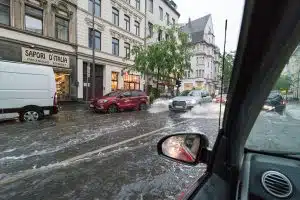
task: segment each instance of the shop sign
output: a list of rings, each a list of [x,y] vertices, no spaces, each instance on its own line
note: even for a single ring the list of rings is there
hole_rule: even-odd
[[[49,52],[42,51],[28,48],[22,47],[22,62],[34,63],[42,65],[49,65],[59,67],[69,68],[70,66],[69,56],[62,55]]]

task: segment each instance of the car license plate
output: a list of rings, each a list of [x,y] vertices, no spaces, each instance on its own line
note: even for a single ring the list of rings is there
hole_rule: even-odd
[[[183,108],[183,106],[175,106],[175,108]]]
[[[50,114],[50,110],[44,110],[44,115],[49,115]]]
[[[92,104],[90,104],[90,108],[94,108],[94,105]]]

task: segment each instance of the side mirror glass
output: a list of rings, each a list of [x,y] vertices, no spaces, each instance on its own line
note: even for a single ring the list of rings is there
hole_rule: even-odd
[[[208,160],[208,153],[211,153],[207,149],[209,143],[206,135],[195,133],[177,133],[179,134],[170,135],[163,138],[159,141],[158,146],[158,153],[163,156],[169,159],[182,162],[183,163],[191,165],[196,165],[201,162],[206,163]]]

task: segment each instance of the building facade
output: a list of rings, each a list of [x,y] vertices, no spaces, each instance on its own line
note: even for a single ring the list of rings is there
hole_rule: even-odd
[[[95,33],[95,80],[96,96],[100,96],[117,89],[137,89],[144,90],[144,86],[145,82],[143,77],[138,73],[132,72],[127,73],[125,67],[133,64],[134,59],[130,54],[131,48],[136,45],[145,45],[154,41],[158,41],[158,35],[153,28],[154,24],[165,25],[172,23],[177,23],[180,14],[176,11],[176,6],[173,1],[163,0],[109,0],[105,1],[95,0],[95,7],[94,27]],[[92,59],[93,52],[92,47],[93,21],[93,0],[78,1],[77,22],[78,22],[77,29],[78,57],[77,61],[78,73],[78,98],[85,100],[90,99],[93,87]]]
[[[77,0],[2,0],[0,3],[0,60],[29,63],[48,66],[54,69],[57,87],[58,100],[63,101],[69,101],[77,98],[77,90],[76,43],[76,16]]]
[[[219,86],[219,73],[220,57],[220,53],[219,49],[215,44],[215,38],[213,28],[212,18],[210,14],[192,21],[190,19],[189,22],[181,27],[183,31],[189,34],[190,37],[193,44],[193,55],[191,59],[191,66],[192,70],[185,72],[185,76],[182,80],[182,85],[180,88],[181,91],[186,90],[190,90],[193,88],[206,89],[210,93],[215,93]]]

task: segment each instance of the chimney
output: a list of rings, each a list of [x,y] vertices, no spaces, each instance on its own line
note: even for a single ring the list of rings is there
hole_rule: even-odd
[[[191,19],[192,18],[189,18],[188,25],[189,28],[192,28]]]

